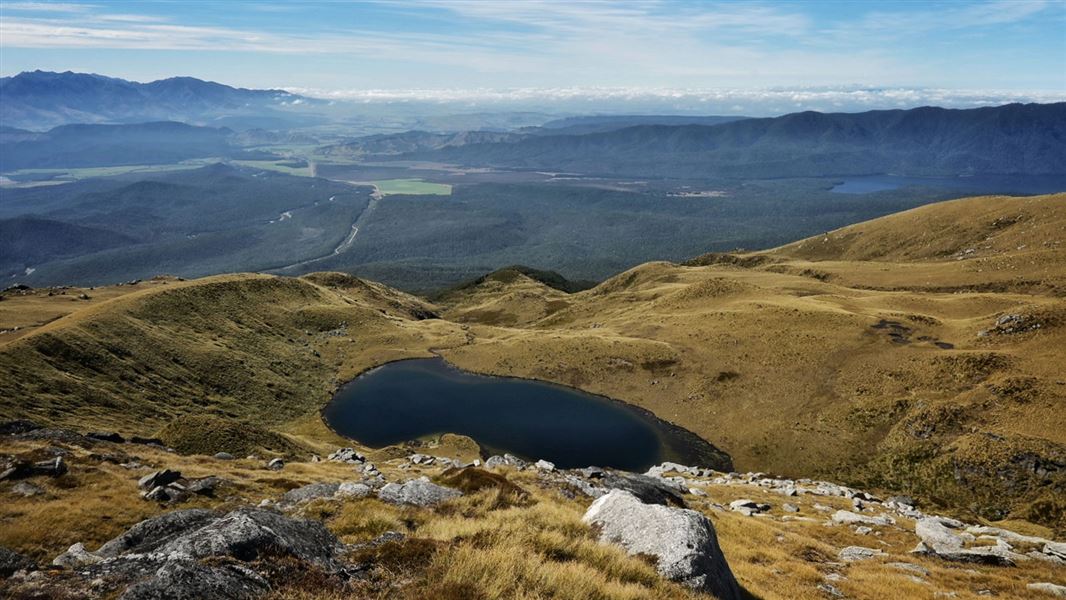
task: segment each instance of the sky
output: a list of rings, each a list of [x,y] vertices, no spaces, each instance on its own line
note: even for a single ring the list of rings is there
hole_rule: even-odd
[[[713,106],[718,112],[753,113],[769,106],[884,107],[926,104],[961,106],[1015,101],[1066,101],[1066,0],[996,0],[973,2],[876,1],[748,2],[633,0],[616,2],[531,0],[394,0],[315,2],[279,2],[222,0],[50,2],[0,1],[0,76],[33,69],[89,72],[141,81],[184,75],[245,87],[282,88],[317,97],[360,101],[433,100],[477,103],[658,103],[691,110]]]

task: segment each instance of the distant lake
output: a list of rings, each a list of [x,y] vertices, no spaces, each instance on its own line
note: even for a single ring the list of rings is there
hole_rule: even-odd
[[[670,424],[637,407],[556,384],[538,381],[477,375],[454,368],[441,359],[419,359],[394,362],[372,370],[343,386],[321,413],[325,421],[335,432],[375,448],[444,433],[462,434],[473,438],[487,451],[494,454],[511,453],[527,459],[545,459],[562,468],[597,466],[639,471],[665,460],[729,470],[728,457],[693,433]]]
[[[906,187],[940,188],[973,195],[1000,194],[1027,195],[1044,194],[1066,191],[1066,176],[1059,175],[1039,176],[984,176],[949,178],[927,178],[886,175],[872,175],[846,178],[839,184],[831,188],[832,192],[846,194],[864,194],[891,190]]]

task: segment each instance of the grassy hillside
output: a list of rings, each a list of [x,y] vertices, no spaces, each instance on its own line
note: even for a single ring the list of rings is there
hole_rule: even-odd
[[[24,325],[18,337],[0,343],[0,409],[6,416],[30,418],[49,423],[111,429],[145,435],[190,416],[205,416],[273,428],[293,422],[319,409],[341,378],[395,358],[427,355],[426,348],[445,340],[457,327],[438,321],[417,328],[418,320],[432,315],[427,305],[408,296],[343,275],[320,274],[303,280],[257,275],[222,276],[187,282],[163,281],[99,302],[87,302],[85,307],[40,326]],[[20,304],[49,318],[41,305],[48,296],[43,292],[4,296],[3,307]]]
[[[658,415],[695,431],[728,451],[740,467],[793,475],[814,473],[907,491],[947,505],[966,506],[989,518],[1012,515],[1062,525],[1066,421],[1058,408],[1066,401],[1062,348],[1066,347],[1066,300],[1057,291],[1066,275],[1062,239],[1065,195],[1010,200],[986,197],[931,206],[828,234],[830,240],[853,239],[882,250],[863,250],[862,258],[890,259],[901,254],[907,261],[847,260],[848,252],[859,252],[859,242],[817,256],[836,260],[813,262],[795,244],[762,255],[708,256],[690,266],[650,263],[613,277],[596,288],[566,297],[540,293],[554,303],[546,315],[542,303],[530,300],[530,282],[518,281],[492,293],[484,286],[447,303],[445,313],[485,326],[472,326],[476,342],[444,353],[449,360],[472,370],[553,380],[615,397],[652,409]],[[937,258],[943,249],[973,244],[975,232],[1002,231],[1001,237],[982,233],[977,238],[992,245],[986,262]],[[932,250],[895,243],[907,234],[921,238],[923,223],[934,229],[949,221],[958,225],[942,230]],[[1028,243],[1014,245],[1012,226]]]
[[[1025,199],[979,198],[946,203],[862,224],[765,253],[704,256],[687,264],[649,263],[620,274],[591,289],[569,295],[519,271],[498,274],[452,292],[433,306],[400,292],[342,274],[316,274],[297,279],[242,274],[184,282],[169,280],[89,291],[84,301],[76,288],[48,297],[45,292],[7,292],[0,304],[0,329],[21,328],[0,334],[0,409],[6,414],[56,423],[150,434],[187,415],[205,415],[275,433],[329,436],[315,414],[336,384],[375,364],[436,351],[464,369],[559,382],[633,403],[697,433],[730,454],[739,468],[796,476],[820,476],[905,493],[986,519],[1025,519],[1061,528],[1066,526],[1066,428],[1063,350],[1066,346],[1066,301],[1059,292],[1066,270],[1061,241],[1066,225],[1062,194]],[[902,239],[929,240],[924,248],[898,243]],[[979,247],[958,261],[956,248]],[[215,423],[220,439],[232,435],[224,425]],[[190,447],[207,448],[203,440],[186,440]],[[922,238],[924,225],[941,234]]]

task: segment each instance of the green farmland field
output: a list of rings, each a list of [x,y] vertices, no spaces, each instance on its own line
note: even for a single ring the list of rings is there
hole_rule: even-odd
[[[450,185],[427,182],[420,179],[393,179],[389,180],[372,181],[371,183],[376,186],[380,193],[384,195],[395,195],[399,194],[418,195],[452,195],[452,186]]]

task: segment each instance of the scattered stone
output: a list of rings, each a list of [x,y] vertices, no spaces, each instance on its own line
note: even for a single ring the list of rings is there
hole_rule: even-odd
[[[340,483],[331,483],[323,482],[306,485],[286,492],[281,498],[281,503],[286,504],[295,504],[317,499],[331,498],[336,494],[340,487]]]
[[[549,472],[553,472],[556,467],[552,462],[541,459],[534,463],[534,467],[542,471]]]
[[[430,466],[434,463],[435,457],[427,455],[421,454],[416,453],[409,456],[408,459],[410,462],[416,465]]]
[[[149,501],[153,501],[163,503],[175,503],[184,501],[188,498],[188,494],[185,489],[177,484],[172,484],[165,486],[156,486],[149,490],[142,493],[142,498]]]
[[[273,458],[266,464],[266,468],[270,470],[278,471],[283,469],[285,465],[285,461],[280,458]]]
[[[741,513],[747,516],[751,516],[768,511],[771,508],[769,504],[757,503],[748,499],[739,499],[730,503],[729,507],[732,511]]]
[[[423,507],[434,506],[448,500],[463,495],[460,491],[431,483],[426,477],[401,484],[390,483],[381,488],[378,492],[378,497],[382,500],[394,504],[405,504]]]
[[[1049,555],[1057,557],[1062,560],[1066,560],[1066,542],[1048,542],[1044,544],[1043,553]]]
[[[873,528],[866,526],[856,526],[854,530],[856,534],[861,535],[868,535],[873,532]]]
[[[792,513],[796,513],[800,512],[800,508],[796,505],[789,503],[782,504],[782,509],[786,512]]]
[[[0,465],[0,481],[22,479],[37,476],[43,476],[58,477],[68,472],[68,468],[62,456],[56,456],[55,458],[31,463],[17,458],[11,457]]]
[[[893,496],[887,499],[886,503],[894,504],[898,506],[907,506],[912,508],[917,506],[916,500],[909,496],[901,495],[899,496]]]
[[[232,454],[225,452],[219,452],[215,454],[214,453],[213,458],[219,460],[233,460],[236,458]]]
[[[224,484],[226,480],[213,476],[209,476],[189,481],[185,486],[185,490],[192,494],[213,497],[217,488]]]
[[[713,525],[704,515],[694,510],[645,504],[634,495],[624,490],[613,490],[594,502],[584,516],[583,521],[599,528],[599,541],[620,544],[630,555],[645,554],[657,558],[657,570],[665,577],[697,590],[708,592],[723,600],[739,600],[741,596],[738,585],[719,546]]]
[[[138,487],[143,490],[150,490],[157,487],[166,486],[179,480],[182,476],[181,472],[168,469],[156,471],[142,477],[138,482]]]
[[[41,495],[45,493],[44,489],[32,483],[26,482],[20,482],[11,487],[11,492],[26,497],[31,497]]]
[[[366,461],[366,457],[352,448],[348,447],[349,448],[341,448],[327,456],[327,460],[348,463],[361,463]]]
[[[912,552],[917,554],[932,555],[946,560],[1012,566],[1016,560],[1025,558],[1012,552],[1010,546],[1001,540],[996,546],[978,546],[966,548],[965,544],[975,541],[975,536],[962,530],[963,524],[956,520],[943,517],[927,517],[916,520],[915,533],[922,540]]]
[[[858,546],[850,546],[843,549],[838,553],[838,557],[845,562],[850,562],[866,560],[884,555],[884,552],[878,549],[869,548]]]
[[[527,463],[521,459],[511,454],[504,454],[503,456],[495,455],[488,458],[485,462],[485,466],[491,468],[501,466],[510,466],[522,469],[526,467]]]
[[[82,543],[76,543],[68,548],[68,550],[58,556],[52,561],[52,565],[69,569],[76,569],[84,566],[102,562],[103,558],[87,551]]]
[[[1048,594],[1055,597],[1062,597],[1066,598],[1066,586],[1059,585],[1047,582],[1028,583],[1027,586],[1028,589]]]
[[[839,524],[858,524],[884,526],[895,524],[895,519],[885,515],[875,517],[871,516],[861,515],[850,511],[838,510],[831,517],[832,522]]]

